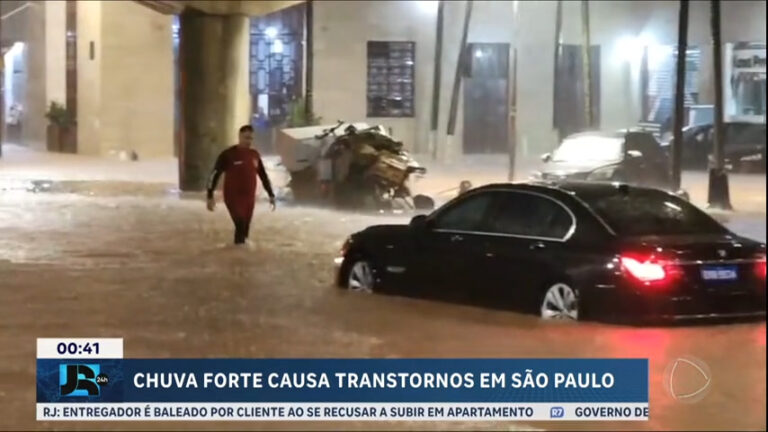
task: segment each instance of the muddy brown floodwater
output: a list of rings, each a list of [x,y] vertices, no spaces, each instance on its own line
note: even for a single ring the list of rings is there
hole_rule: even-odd
[[[347,234],[364,226],[403,218],[356,215],[315,209],[281,208],[270,214],[261,202],[252,227],[253,249],[230,248],[231,226],[222,205],[214,215],[205,211],[202,201],[155,193],[129,197],[76,193],[31,193],[15,191],[0,194],[0,427],[4,429],[216,429],[391,429],[472,429],[741,430],[766,428],[766,323],[666,328],[638,328],[585,323],[552,325],[520,314],[396,297],[352,295],[333,287],[332,259]],[[123,337],[126,357],[646,357],[650,359],[650,422],[410,423],[341,422],[333,423],[236,422],[224,423],[39,423],[35,421],[35,341],[36,337]],[[708,394],[695,404],[676,401],[663,386],[665,369],[679,357],[693,357],[707,364],[713,378]]]

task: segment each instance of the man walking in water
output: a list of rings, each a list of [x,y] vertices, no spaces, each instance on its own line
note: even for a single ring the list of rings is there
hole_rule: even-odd
[[[250,224],[254,207],[257,184],[256,176],[258,175],[269,197],[271,210],[275,211],[275,199],[271,184],[266,172],[259,153],[251,147],[254,136],[253,128],[249,125],[240,127],[238,143],[221,152],[217,159],[207,185],[207,208],[212,212],[215,208],[214,192],[221,174],[225,174],[223,192],[225,204],[235,226],[234,244],[244,244],[248,238]]]

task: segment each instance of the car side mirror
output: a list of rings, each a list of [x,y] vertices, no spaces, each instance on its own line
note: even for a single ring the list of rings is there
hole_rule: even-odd
[[[628,154],[629,158],[641,158],[643,157],[643,153],[639,151],[635,150],[631,150],[627,151],[627,156]]]
[[[422,194],[418,194],[413,197],[413,202],[414,208],[418,211],[426,211],[428,212],[434,210],[435,206],[435,201],[430,197]]]
[[[428,225],[427,215],[415,215],[411,220],[409,224],[411,229],[421,231],[426,229]]]
[[[541,156],[541,160],[546,163],[551,161],[552,157],[551,153],[546,153]]]

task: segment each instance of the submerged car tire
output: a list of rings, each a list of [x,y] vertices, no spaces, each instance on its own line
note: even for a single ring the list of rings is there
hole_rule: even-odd
[[[565,283],[559,282],[553,284],[546,289],[541,296],[539,308],[539,314],[541,319],[548,320],[576,321],[579,319],[579,310],[578,291]]]
[[[353,292],[357,292],[369,294],[374,292],[375,279],[372,265],[366,260],[361,259],[352,263],[347,274],[346,285],[347,290]]]

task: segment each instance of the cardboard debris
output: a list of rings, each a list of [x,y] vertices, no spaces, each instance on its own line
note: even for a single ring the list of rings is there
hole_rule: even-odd
[[[297,201],[356,207],[372,205],[379,209],[391,207],[393,201],[400,199],[407,201],[411,198],[407,183],[412,173],[422,174],[426,171],[403,149],[403,144],[390,136],[382,126],[371,126],[366,123],[346,123],[341,121],[334,125],[328,125],[286,129],[280,131],[276,147],[283,164],[291,176],[290,186],[294,197]]]

